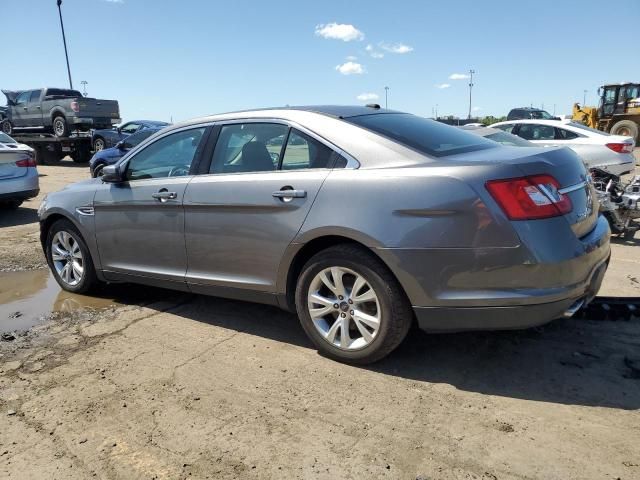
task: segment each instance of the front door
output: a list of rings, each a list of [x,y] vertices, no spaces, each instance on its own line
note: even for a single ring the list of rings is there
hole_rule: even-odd
[[[177,289],[184,284],[186,265],[183,200],[186,187],[192,178],[191,166],[199,152],[205,128],[192,128],[165,135],[134,154],[120,166],[124,171],[124,181],[120,183],[104,183],[97,191],[94,200],[96,235],[101,263],[107,279],[121,280],[131,276],[146,278],[148,283],[154,284],[153,280],[174,281]]]
[[[262,123],[238,123],[222,126],[214,152],[209,174],[196,177],[189,183],[185,196],[185,231],[188,266],[187,281],[194,292],[233,296],[234,289],[246,289],[264,293],[275,293],[277,272],[285,250],[300,229],[337,155],[326,145],[313,137],[282,124]]]

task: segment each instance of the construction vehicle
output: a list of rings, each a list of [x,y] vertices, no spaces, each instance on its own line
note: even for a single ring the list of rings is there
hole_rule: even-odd
[[[600,98],[599,107],[590,107],[575,103],[573,107],[572,119],[593,128],[613,134],[633,137],[637,144],[640,139],[640,83],[605,84],[597,90]]]

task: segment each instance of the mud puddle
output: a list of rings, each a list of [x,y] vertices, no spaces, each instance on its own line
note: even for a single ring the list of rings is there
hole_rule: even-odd
[[[91,296],[79,295],[67,292],[61,289],[49,270],[38,270],[0,273],[0,332],[5,332],[17,330],[25,330],[45,320],[53,312],[72,312],[85,309],[103,309],[114,306],[126,304],[138,304],[142,302],[157,300],[164,294],[165,290],[152,288],[128,285],[113,285],[105,286]]]

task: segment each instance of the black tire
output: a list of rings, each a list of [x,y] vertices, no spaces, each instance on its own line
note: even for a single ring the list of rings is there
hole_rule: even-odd
[[[59,116],[54,117],[52,122],[52,126],[53,132],[56,137],[67,137],[69,134],[69,129],[66,120],[63,116],[57,115]]]
[[[53,223],[47,232],[45,248],[46,260],[56,280],[62,289],[75,293],[83,294],[89,292],[97,286],[99,281],[96,275],[95,268],[90,253],[86,244],[80,233],[74,225],[68,219],[60,219]],[[62,279],[56,269],[52,255],[52,243],[55,236],[58,232],[65,232],[71,235],[80,248],[82,254],[83,260],[82,264],[83,272],[81,280],[75,285],[70,285]]]
[[[106,147],[106,143],[104,139],[102,137],[98,137],[94,140],[93,144],[93,148],[94,152],[97,152],[102,150]]]
[[[639,138],[639,129],[638,124],[630,120],[622,120],[613,125],[610,131],[611,135],[615,135],[632,136],[637,145]]]
[[[11,135],[13,131],[13,126],[9,120],[8,119],[4,119],[1,123],[2,132],[6,134],[7,135]]]
[[[104,169],[105,164],[101,163],[97,165],[96,165],[93,170],[92,173],[93,178],[97,178],[102,176],[103,172],[103,167]]]
[[[296,309],[303,328],[320,353],[330,358],[347,363],[364,365],[378,361],[393,351],[405,338],[413,322],[413,313],[406,295],[393,275],[379,258],[359,245],[343,244],[331,247],[316,254],[305,264],[298,279],[295,294]],[[335,266],[350,269],[362,277],[370,284],[378,298],[381,312],[379,329],[371,342],[364,347],[356,350],[341,349],[327,341],[315,327],[307,306],[307,296],[313,280],[322,270]]]

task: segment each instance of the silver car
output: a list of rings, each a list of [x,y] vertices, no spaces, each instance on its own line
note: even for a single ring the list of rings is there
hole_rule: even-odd
[[[88,292],[99,282],[134,282],[279,306],[297,312],[305,332],[324,355],[352,363],[368,363],[382,358],[399,345],[414,322],[427,331],[515,329],[539,325],[572,313],[597,293],[610,256],[608,224],[600,215],[584,166],[572,150],[506,147],[461,130],[413,115],[376,108],[323,106],[249,111],[212,116],[168,127],[134,148],[115,165],[105,167],[103,177],[74,184],[45,198],[39,212],[42,242],[49,265],[62,288],[74,292]]]
[[[0,131],[0,207],[18,208],[25,200],[37,196],[39,192],[39,179],[34,150],[26,145],[17,143],[14,139],[5,134]]]
[[[569,147],[577,153],[590,168],[596,167],[618,176],[629,173],[635,169],[635,159],[633,153],[635,142],[632,137],[619,136],[596,130],[576,122],[565,120],[517,120],[493,124],[492,127],[518,136],[538,146],[550,147],[559,146]]]

